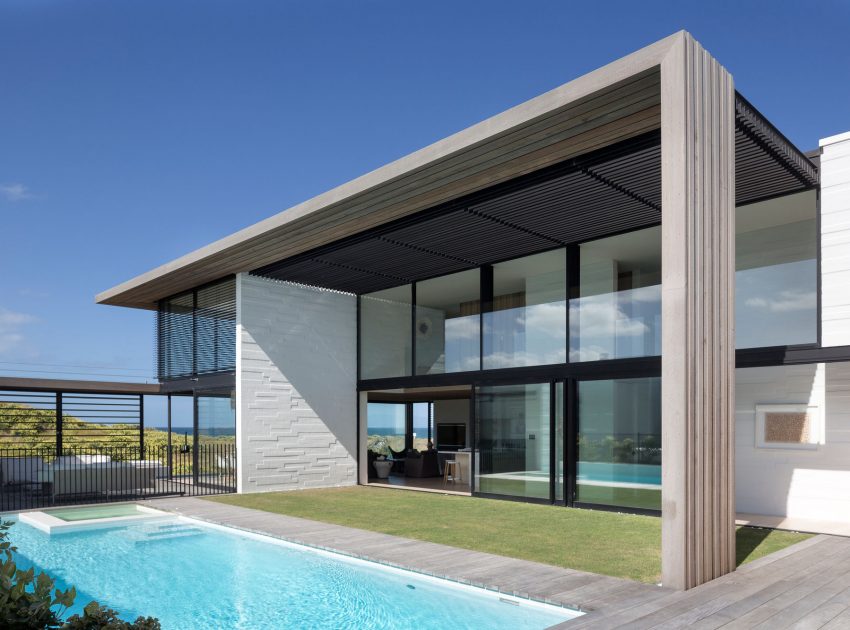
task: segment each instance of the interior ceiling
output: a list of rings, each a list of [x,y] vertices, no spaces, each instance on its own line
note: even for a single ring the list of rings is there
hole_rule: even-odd
[[[294,257],[252,271],[256,275],[359,294],[395,286],[659,223],[661,219],[661,158],[660,131],[656,130],[613,146],[598,150],[478,193],[442,205]],[[736,94],[736,204],[742,204],[811,188],[817,184],[817,168],[741,96]]]

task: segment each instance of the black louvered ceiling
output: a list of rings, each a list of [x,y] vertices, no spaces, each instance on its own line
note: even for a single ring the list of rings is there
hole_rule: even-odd
[[[656,131],[534,173],[471,196],[411,216],[352,237],[253,271],[256,275],[361,294],[637,228],[658,224],[661,217],[661,160],[660,131]],[[817,168],[743,98],[736,96],[736,203],[741,204],[768,197],[800,191],[817,185]]]

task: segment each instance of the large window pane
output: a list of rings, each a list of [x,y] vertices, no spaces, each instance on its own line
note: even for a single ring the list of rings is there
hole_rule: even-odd
[[[384,456],[391,457],[391,451],[402,454],[405,450],[406,422],[406,403],[368,403],[367,410],[367,449]]]
[[[406,285],[363,295],[360,302],[360,344],[361,378],[365,379],[410,376],[412,359],[411,308],[411,285]]]
[[[816,194],[811,191],[736,208],[736,347],[742,348],[813,343],[817,342],[817,247]]]
[[[585,361],[661,355],[661,232],[659,226],[617,236],[585,243],[580,246],[580,277],[579,298],[570,301],[570,357],[572,361]]]
[[[661,389],[660,378],[646,378],[590,381],[583,381],[578,384],[579,398],[579,423],[576,501],[587,503],[653,509],[661,509]]]
[[[484,369],[562,363],[566,361],[566,252],[562,249],[493,265],[493,279],[494,291],[492,311],[484,314]]]
[[[200,444],[211,443],[219,444],[224,443],[235,443],[236,428],[235,391],[231,388],[219,390],[206,390],[197,394],[198,428],[198,440]]]
[[[550,495],[550,384],[536,384],[484,387],[477,389],[477,472],[475,478],[475,490],[485,493],[520,497],[549,499]]]
[[[475,370],[479,370],[480,342],[479,336],[480,326],[480,290],[479,271],[475,269],[416,283],[416,374],[433,374]]]

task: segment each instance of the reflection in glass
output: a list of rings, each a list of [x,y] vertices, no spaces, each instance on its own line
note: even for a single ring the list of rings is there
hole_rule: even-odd
[[[197,395],[198,433],[199,443],[222,443],[235,444],[236,426],[235,397],[235,390],[229,388],[221,390],[206,390]]]
[[[565,476],[564,431],[564,395],[565,387],[563,382],[557,382],[555,385],[555,441],[554,445],[555,451],[555,501],[564,501]]]
[[[479,271],[475,269],[416,283],[416,374],[435,374],[474,370],[479,370],[480,342],[479,338],[480,324],[480,290]]]
[[[363,295],[360,299],[360,356],[361,378],[365,379],[410,376],[412,359],[411,326],[411,285],[406,285]]]
[[[651,509],[661,509],[661,388],[660,377],[590,381],[579,382],[578,454],[576,492],[576,501],[588,503]]]
[[[566,251],[561,249],[493,265],[493,279],[494,291],[492,311],[484,314],[484,369],[491,369],[560,363],[566,362]]]
[[[580,246],[580,277],[579,298],[570,301],[570,361],[587,361],[661,355],[661,234],[659,226],[586,243]]]
[[[744,348],[812,343],[817,342],[817,248],[816,195],[814,190],[736,208],[736,347]]]
[[[406,405],[402,403],[383,403],[369,402],[367,408],[367,450],[371,451],[390,458],[392,451],[402,454],[405,450],[406,418]]]
[[[546,383],[534,384],[482,387],[477,390],[476,449],[477,465],[475,488],[478,492],[519,497],[550,499],[550,385]]]

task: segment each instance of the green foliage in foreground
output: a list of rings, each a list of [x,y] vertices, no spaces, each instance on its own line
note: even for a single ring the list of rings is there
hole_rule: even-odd
[[[208,500],[278,513],[533,561],[584,571],[654,583],[660,581],[661,539],[661,520],[654,517],[440,494],[358,486],[357,487],[212,497]],[[750,528],[738,528],[739,565],[809,538],[807,534]]]
[[[160,630],[161,626],[156,619],[140,617],[132,623],[121,620],[115,611],[101,606],[95,602],[90,602],[85,608],[82,616],[76,614],[63,621],[63,616],[76,599],[76,590],[72,587],[66,590],[54,589],[55,585],[53,579],[43,572],[36,574],[33,567],[25,571],[18,568],[14,560],[14,553],[17,549],[8,541],[8,532],[13,523],[9,521],[0,522],[0,628],[11,630]]]

